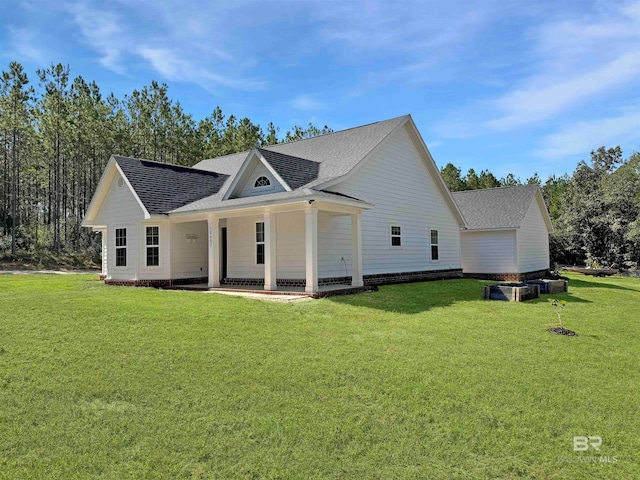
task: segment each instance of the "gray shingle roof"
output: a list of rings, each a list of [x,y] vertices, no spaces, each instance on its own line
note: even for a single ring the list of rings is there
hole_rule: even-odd
[[[285,182],[294,190],[303,186],[317,179],[320,165],[320,163],[305,159],[267,150],[262,148],[256,149],[261,153],[264,158],[276,171]]]
[[[453,197],[464,217],[469,229],[520,228],[535,194],[539,187],[535,185],[506,187],[458,192],[453,192]]]
[[[317,178],[305,186],[312,187],[346,174],[356,165],[399,125],[407,120],[410,116],[407,115],[391,119],[315,137],[261,148],[261,152],[265,151],[278,153],[297,158],[319,163]],[[232,175],[231,171],[222,168],[228,168],[233,164],[239,169],[242,164],[239,158],[245,159],[249,152],[204,160],[195,165],[194,168],[225,173]]]
[[[211,196],[219,191],[229,176],[222,174],[144,160],[118,156],[113,156],[147,210],[151,214],[162,214],[183,206],[205,197]]]
[[[192,168],[169,165],[145,160],[114,156],[149,213],[185,212],[212,208],[220,208],[222,204],[231,206],[236,201],[251,203],[270,200],[272,195],[263,195],[249,199],[222,200],[225,182],[229,184],[240,169],[248,155],[249,151],[201,161]],[[362,160],[395,129],[408,120],[409,115],[301,140],[258,149],[265,159],[291,188],[294,192],[281,192],[277,198],[282,199],[301,194],[295,190],[308,189],[346,174]]]

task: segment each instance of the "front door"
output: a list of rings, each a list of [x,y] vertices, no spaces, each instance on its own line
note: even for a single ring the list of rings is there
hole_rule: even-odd
[[[222,278],[223,280],[227,278],[227,227],[221,227],[221,245],[222,249],[221,256]]]

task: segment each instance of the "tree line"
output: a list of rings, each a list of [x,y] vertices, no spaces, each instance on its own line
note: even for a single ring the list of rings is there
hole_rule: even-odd
[[[478,175],[472,168],[463,177],[461,169],[450,163],[441,169],[442,177],[452,191],[504,187],[526,184],[536,184],[540,186],[555,229],[550,238],[550,254],[552,264],[606,266],[635,270],[640,266],[640,153],[635,152],[625,159],[620,146],[612,148],[601,147],[591,152],[590,162],[580,161],[572,175],[551,176],[543,183],[537,173],[523,182],[512,174],[498,180],[489,170],[484,170]]]
[[[248,119],[224,114],[218,106],[204,119],[197,121],[180,104],[169,97],[167,85],[154,82],[121,98],[112,94],[104,95],[96,83],[87,81],[81,76],[71,77],[70,67],[58,63],[36,71],[34,84],[20,63],[12,62],[0,77],[0,153],[2,165],[0,173],[0,253],[50,251],[56,254],[90,252],[97,251],[97,236],[81,226],[82,219],[106,164],[112,153],[181,165],[190,166],[204,158],[210,158],[286,141],[290,141],[330,132],[329,127],[295,126],[281,136],[280,129],[271,122],[264,128]]]
[[[167,85],[154,82],[119,99],[111,93],[105,96],[95,82],[87,82],[80,75],[72,79],[68,65],[56,64],[37,71],[34,84],[19,63],[13,61],[0,77],[0,156],[0,254],[9,252],[98,253],[98,237],[80,224],[111,153],[188,166],[200,160],[331,132],[330,127],[296,126],[280,136],[280,129],[271,122],[264,128],[248,119],[224,114],[218,106],[204,119],[197,121],[169,96]],[[471,168],[465,175],[450,162],[440,170],[451,191],[530,184],[540,185],[556,231],[550,241],[552,263],[613,265],[637,269],[640,262],[640,155],[636,152],[624,160],[620,147],[592,151],[590,162],[580,161],[572,175],[551,176],[544,183],[537,174],[523,181],[511,174],[499,179],[487,169],[477,173]]]

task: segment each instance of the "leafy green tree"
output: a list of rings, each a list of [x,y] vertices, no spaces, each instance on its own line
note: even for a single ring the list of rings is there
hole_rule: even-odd
[[[448,163],[445,167],[441,168],[440,172],[446,184],[450,191],[461,191],[465,189],[465,184],[461,176],[461,170],[451,163]]]
[[[519,178],[515,177],[515,175],[511,173],[510,173],[505,177],[501,179],[500,180],[500,185],[505,187],[522,185],[522,183]]]
[[[483,170],[478,178],[479,188],[484,188],[482,189],[500,187],[501,185],[497,178],[488,170]]]
[[[480,179],[473,168],[468,170],[467,174],[464,178],[465,190],[473,190],[477,189],[482,188],[481,186]]]

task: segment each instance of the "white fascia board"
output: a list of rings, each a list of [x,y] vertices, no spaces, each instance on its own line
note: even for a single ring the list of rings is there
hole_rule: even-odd
[[[255,146],[248,154],[240,168],[233,178],[231,182],[224,192],[222,199],[224,200],[228,200],[235,190],[250,164],[255,156],[268,170],[283,187],[287,191],[292,191],[291,187],[282,179],[268,162],[267,162]]]
[[[84,217],[80,226],[87,227],[92,227],[95,225],[91,222],[95,218],[104,198],[108,192],[105,190],[109,188],[111,179],[112,178],[107,178],[113,176],[112,169],[114,168],[115,160],[111,156],[102,174],[91,201],[87,209]]]
[[[242,164],[240,168],[236,173],[228,187],[226,189],[223,195],[223,200],[227,200],[235,189],[238,183],[245,172],[248,166],[254,155],[258,155],[257,149],[254,147],[248,154]]]
[[[338,206],[354,207],[361,209],[370,209],[375,206],[367,202],[345,198],[346,199],[338,199],[330,198],[324,195],[320,194],[309,193],[308,195],[286,199],[279,199],[259,202],[234,206],[228,206],[213,208],[208,208],[186,212],[182,212],[170,213],[169,216],[173,218],[193,215],[212,214],[218,214],[222,212],[228,212],[232,211],[256,209],[281,205],[289,205],[295,203],[308,203],[310,201],[326,204],[334,204]]]
[[[543,218],[547,227],[549,234],[554,233],[555,230],[549,213],[543,198],[542,193],[540,188],[538,188],[535,195],[538,207],[542,212]]]

